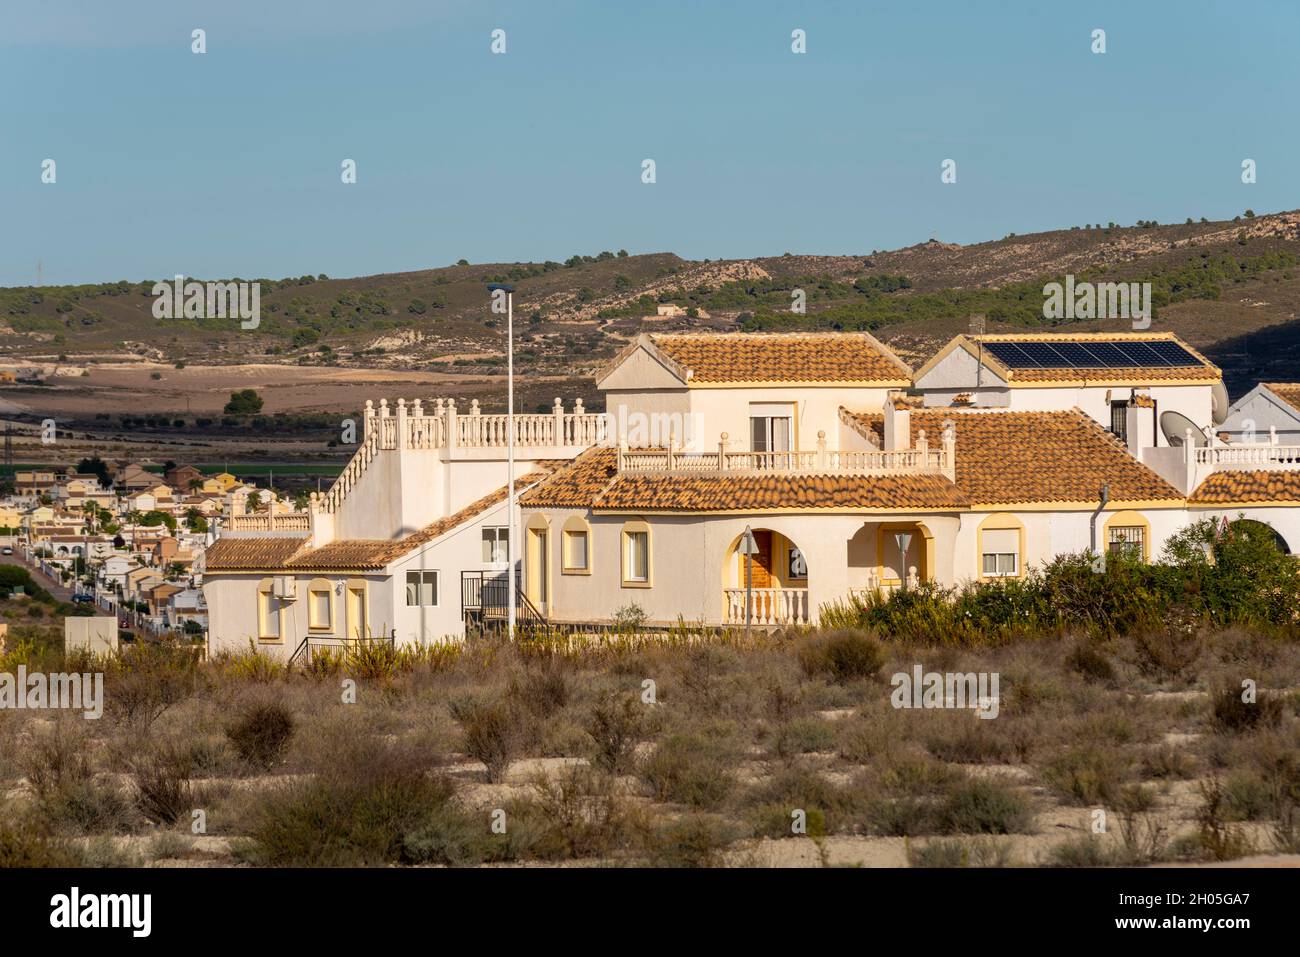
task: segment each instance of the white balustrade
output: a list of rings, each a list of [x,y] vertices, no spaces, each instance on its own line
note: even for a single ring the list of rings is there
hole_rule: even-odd
[[[755,624],[768,625],[806,624],[810,620],[808,588],[755,588],[750,590],[751,621]],[[746,588],[726,588],[725,593],[727,609],[727,623],[744,624],[746,620]]]

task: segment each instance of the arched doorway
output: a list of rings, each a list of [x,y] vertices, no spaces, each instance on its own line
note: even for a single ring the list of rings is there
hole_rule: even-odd
[[[752,546],[746,547],[743,534],[737,535],[726,552],[723,575],[724,621],[734,624],[752,623],[764,626],[807,623],[810,619],[808,583],[811,572],[806,555],[794,541],[780,532],[767,528],[752,528]]]
[[[934,579],[934,554],[933,535],[922,522],[886,522],[877,527],[876,553],[877,557],[876,584],[880,589],[891,590],[906,585],[910,586]]]

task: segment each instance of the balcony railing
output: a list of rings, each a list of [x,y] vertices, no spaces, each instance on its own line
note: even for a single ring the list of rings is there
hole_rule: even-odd
[[[231,531],[252,532],[280,531],[291,532],[310,532],[310,514],[306,512],[290,512],[277,514],[255,514],[231,515],[227,521],[227,529]]]
[[[815,474],[838,473],[872,475],[907,474],[942,474],[952,477],[955,465],[955,445],[950,440],[937,447],[929,447],[922,429],[913,447],[903,449],[827,450],[824,433],[819,433],[818,449],[810,451],[728,451],[725,432],[717,451],[687,451],[670,448],[642,450],[619,449],[618,468],[620,472],[665,472],[688,473],[723,472],[785,472]]]
[[[1195,464],[1212,468],[1300,468],[1300,446],[1289,446],[1266,444],[1246,445],[1229,445],[1194,448]]]
[[[751,614],[746,614],[746,588],[728,588],[724,590],[726,602],[726,620],[728,624],[745,624],[747,619],[758,625],[775,625],[806,624],[810,621],[809,593],[807,588],[757,588],[749,590]]]

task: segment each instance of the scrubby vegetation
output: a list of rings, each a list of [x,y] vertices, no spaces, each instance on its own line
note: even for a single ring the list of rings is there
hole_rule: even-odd
[[[1197,636],[1202,628],[1241,625],[1295,637],[1300,633],[1300,564],[1279,550],[1269,527],[1247,520],[1221,525],[1209,519],[1193,524],[1169,540],[1160,561],[1149,563],[1123,553],[1108,554],[1102,566],[1087,554],[1062,556],[1019,579],[972,583],[955,590],[928,583],[882,596],[874,593],[823,608],[822,624],[868,629],[906,640],[973,645],[1033,638],[1076,630],[1092,637],[1132,636],[1142,646],[1149,667],[1162,672],[1193,666]],[[1087,648],[1075,648],[1071,660],[1079,670],[1102,676],[1106,666]]]
[[[949,642],[914,625],[951,611],[931,594],[895,606],[931,610],[799,634],[622,633],[595,638],[492,640],[318,659],[307,670],[289,670],[255,654],[223,655],[201,664],[185,649],[141,648],[109,661],[43,662],[106,671],[107,705],[102,721],[45,712],[0,712],[0,778],[9,797],[0,812],[0,864],[146,864],[158,860],[283,866],[478,865],[520,861],[689,866],[862,863],[899,866],[1117,865],[1300,852],[1300,647],[1276,625],[1246,626],[1201,604],[1193,663],[1171,667],[1146,629],[1081,616],[1020,640]],[[936,673],[998,673],[999,716],[981,720],[971,708],[898,709],[890,701],[895,677],[917,667]],[[1229,575],[1227,549],[1212,574]]]

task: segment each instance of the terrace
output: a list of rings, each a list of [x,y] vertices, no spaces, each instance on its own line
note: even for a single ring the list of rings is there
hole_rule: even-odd
[[[911,448],[848,450],[828,449],[825,431],[818,432],[817,449],[809,451],[730,451],[728,433],[722,433],[716,451],[688,451],[676,448],[630,450],[619,444],[617,465],[619,473],[746,473],[845,474],[871,476],[935,474],[953,478],[955,466],[955,440],[950,436],[936,447],[931,447],[924,430],[919,430],[914,444]]]

